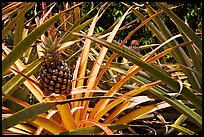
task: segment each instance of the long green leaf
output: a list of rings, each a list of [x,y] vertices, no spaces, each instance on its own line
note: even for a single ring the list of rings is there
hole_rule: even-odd
[[[136,64],[143,69],[148,72],[153,76],[156,78],[161,80],[166,84],[172,89],[177,92],[180,90],[179,83],[173,79],[168,75],[160,71],[160,70],[153,66],[146,63],[139,58],[129,49],[125,47],[118,47],[120,46],[113,43],[109,43],[109,42],[96,38],[87,36],[86,37],[96,42],[101,44],[109,49],[126,58],[132,62]],[[194,94],[191,90],[185,87],[183,87],[181,94],[182,96],[192,102],[194,106],[200,110],[202,110],[202,99]]]
[[[189,27],[175,14],[166,6],[165,5],[165,4],[157,2],[155,3],[163,10],[164,10],[165,13],[174,21],[175,25],[177,25],[181,30],[182,31],[183,31],[185,35],[187,35],[188,38],[192,40],[199,49],[201,52],[202,50],[202,40],[197,36],[193,30]]]
[[[186,66],[190,67],[190,63],[189,59],[190,60],[184,51],[181,47],[179,47],[172,51],[172,54],[178,63],[183,65]],[[156,16],[153,20],[158,27],[165,39],[169,39],[170,37],[174,37],[173,36],[165,24],[161,19],[159,16]],[[185,68],[183,68],[184,72],[188,78],[188,80],[192,86],[193,89],[200,91],[201,89],[201,87],[195,74],[192,73],[192,72]],[[151,6],[150,5],[146,5],[147,9],[147,13],[150,15],[156,14],[155,13],[155,12]],[[175,38],[174,40],[169,43],[170,47],[174,47],[174,46],[178,45],[178,43]],[[188,49],[191,46],[187,46]]]
[[[202,58],[199,54],[198,52],[200,51],[196,50],[195,51],[193,44],[189,45],[191,46],[187,46],[187,49],[190,56],[190,59],[192,59],[192,63],[194,67],[194,69],[198,72],[202,74]],[[201,86],[202,84],[202,75],[201,77],[195,73],[200,84]],[[182,31],[180,31],[183,36],[182,39],[183,37],[184,42],[188,41],[188,38],[184,35]],[[184,70],[189,69],[187,68],[191,68],[192,67],[187,67],[185,66]],[[188,70],[192,72],[194,71],[190,70]],[[190,80],[189,82],[191,82]]]
[[[178,101],[172,97],[170,96],[165,92],[163,91],[168,91],[168,89],[167,89],[163,86],[162,88],[161,85],[157,85],[156,87],[152,87],[152,88],[147,91],[149,91],[153,94],[157,96],[159,98],[166,101],[167,102],[174,108],[180,112],[188,116],[189,119],[194,122],[201,127],[202,125],[202,118],[191,109],[184,104]],[[133,76],[132,79],[135,80],[135,81],[145,85],[146,84],[147,84],[151,81],[147,80],[144,76],[140,76],[136,75],[138,76]],[[129,73],[124,73],[126,72],[125,69],[123,74],[127,75]],[[122,69],[119,65],[117,65],[117,69],[118,67]]]
[[[14,90],[17,89],[25,80],[26,79],[19,74],[18,74],[15,76],[6,83],[2,88],[3,93],[10,95],[14,92],[12,91],[16,91]],[[35,61],[31,64],[25,69],[21,72],[25,75],[28,76],[28,77],[34,73],[36,69],[38,69],[41,62],[40,63],[40,59],[39,59]],[[2,101],[6,100],[4,99],[6,98],[2,97]]]
[[[155,95],[159,98],[165,101],[174,107],[175,109],[184,114],[193,122],[197,124],[198,126],[202,127],[202,117],[200,116],[195,112],[187,106],[184,104],[183,104],[174,98],[170,96],[165,92],[163,91],[165,90],[157,87],[151,87],[153,88],[149,89],[150,92]],[[142,84],[146,84],[150,82],[148,81],[142,77],[137,77],[137,81],[138,79]]]
[[[7,129],[16,125],[17,124],[21,123],[32,118],[34,118],[38,115],[43,113],[49,110],[50,109],[54,108],[56,105],[56,103],[46,102],[48,103],[39,103],[31,106],[31,107],[23,109],[24,110],[19,111],[16,113],[2,120],[2,132],[3,132]]]
[[[170,33],[165,26],[165,24],[161,23],[161,20],[160,23],[157,22],[157,26],[161,29],[159,31],[156,26],[151,22],[148,22],[146,25],[152,33],[154,33],[157,37],[162,43],[166,41],[170,37]],[[177,61],[178,62],[183,65],[188,66],[189,66],[189,63],[184,52],[181,48],[178,48],[174,50],[173,49],[172,54]],[[186,76],[187,74],[188,79],[190,82],[193,88],[199,91],[201,90],[201,86],[200,86],[198,81],[195,75],[191,72],[185,69],[184,69]],[[138,11],[136,9],[132,8],[132,12],[142,21],[144,21],[146,19],[145,16]],[[176,45],[178,45],[175,40],[167,44],[168,47],[172,47]],[[130,6],[124,3],[123,3],[125,6],[129,8]],[[155,17],[155,19],[159,19],[159,17]]]
[[[32,44],[48,29],[57,21],[61,14],[56,14],[56,15],[52,17],[45,22],[40,25],[29,34],[29,35],[16,45],[16,46],[8,55],[2,62],[2,75],[4,75],[7,69],[22,55],[31,45]]]
[[[73,26],[72,30],[73,29],[72,31],[77,32],[81,31],[81,30],[89,24],[90,24],[90,22],[94,19],[92,18],[88,20],[82,24],[77,26]],[[63,43],[71,40],[75,38],[76,36],[69,33],[67,34],[66,35],[61,42]]]
[[[184,127],[174,124],[170,125],[167,125],[174,128],[178,130],[183,133],[187,133],[189,135],[194,135],[196,133]]]
[[[165,86],[161,87],[160,85],[155,86],[157,87],[152,87],[152,88],[147,91],[149,91],[153,94],[157,96],[159,98],[169,103],[170,105],[181,113],[185,114],[191,121],[196,123],[198,126],[202,127],[202,117],[200,116],[195,112],[187,106],[184,104],[178,101],[172,97],[170,96],[165,92],[163,91],[167,91],[169,90],[164,87]],[[146,84],[150,83],[152,81],[147,80],[144,76],[140,76],[136,75],[138,76],[133,76],[132,79],[135,80],[135,81],[145,85]],[[121,73],[126,75],[128,74],[124,69],[124,73]],[[117,65],[117,69],[119,66],[120,65]],[[121,66],[120,68],[122,69]]]
[[[100,128],[96,126],[94,126],[92,127],[82,128],[68,131],[58,134],[61,135],[90,135],[102,132],[104,131]],[[109,124],[106,126],[112,130],[119,130],[128,128],[128,125],[124,124]]]
[[[22,39],[23,30],[24,26],[24,16],[22,16],[16,24],[16,27],[14,33],[14,46],[18,45],[16,44],[19,43]]]
[[[30,119],[34,118],[38,115],[43,113],[53,108],[57,105],[62,105],[71,102],[76,102],[84,100],[102,99],[115,99],[115,97],[103,96],[97,96],[99,97],[83,98],[69,99],[61,101],[49,102],[38,103],[22,110],[2,120],[2,130],[3,132],[7,129],[18,124]]]
[[[22,9],[22,11],[13,19],[11,23],[6,26],[2,32],[2,40],[6,35],[11,29],[18,21],[19,20],[23,17],[25,13],[35,5],[35,2],[32,2],[30,3]]]

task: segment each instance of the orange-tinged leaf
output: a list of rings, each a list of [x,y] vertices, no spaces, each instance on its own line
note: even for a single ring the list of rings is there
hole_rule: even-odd
[[[134,96],[144,91],[149,89],[154,86],[158,84],[160,81],[156,81],[158,82],[155,82],[144,85],[137,89],[132,90],[119,97],[120,98],[115,100],[109,104],[102,110],[97,114],[96,113],[94,119],[97,120],[99,120],[103,115],[116,106],[122,102],[123,102],[132,97],[133,96]]]
[[[58,112],[58,110],[50,110],[48,115],[45,116],[45,118],[50,119],[54,114]],[[40,135],[43,130],[43,127],[39,126],[34,135]]]
[[[76,88],[76,83],[75,79],[77,79],[77,76],[80,64],[81,57],[80,56],[76,62],[76,66],[73,74],[72,89]],[[72,107],[73,108],[77,107],[78,103],[77,102],[73,102],[71,103]],[[71,96],[72,99],[77,98],[77,97],[75,94]]]
[[[132,103],[130,102],[126,101],[124,102],[117,107],[114,111],[110,113],[106,119],[105,119],[103,123],[105,124],[110,123],[114,120],[116,116],[117,116],[125,109]]]
[[[11,11],[16,9],[16,8],[22,4],[23,6],[23,2],[12,2],[11,4],[7,5],[7,6],[2,8],[2,15],[6,14]]]
[[[80,64],[77,76],[78,80],[76,82],[76,88],[82,87],[84,83],[84,79],[86,70],[87,62],[90,49],[91,41],[90,39],[86,38],[85,41],[82,51],[81,56]],[[96,23],[98,21],[102,14],[100,15],[99,16],[100,11],[99,13],[100,9],[94,18],[88,31],[87,37],[88,36],[92,36],[93,34]],[[81,110],[77,110],[74,114],[74,116],[75,120],[79,120],[80,118],[80,116]],[[80,94],[75,95],[76,98],[80,98],[83,96]],[[81,106],[81,102],[75,102],[76,106]]]
[[[88,56],[88,52],[89,54],[90,48],[91,40],[90,40],[86,38],[85,41],[83,49],[81,55],[80,65],[78,73],[78,77],[76,78],[81,78],[85,77],[85,73],[87,62]],[[89,36],[93,35],[94,30],[96,23],[98,20],[98,13],[94,18],[89,29],[87,36]],[[81,79],[77,81],[77,83],[76,87],[83,86],[83,81],[85,80]]]
[[[6,94],[2,93],[2,96],[4,96],[10,100],[11,100],[24,107],[25,107],[25,108],[30,106],[30,104],[28,104],[28,103],[13,97]]]
[[[91,126],[93,127],[79,128],[74,130],[68,131],[61,133],[59,134],[62,135],[97,135],[101,133],[104,134],[103,130],[99,127],[97,126]],[[128,128],[128,125],[124,124],[107,124],[107,127],[111,129],[112,131],[126,129]]]
[[[43,13],[43,16],[40,21],[42,22],[40,23],[44,22],[48,17],[49,19],[49,15],[56,4],[55,2],[49,9],[48,11],[45,11],[45,9],[42,9],[44,10],[42,11],[47,13]]]
[[[69,104],[65,104],[61,105],[57,105],[57,107],[61,116],[62,122],[64,126],[67,130],[75,129],[76,128],[73,116],[70,109]],[[67,99],[64,97],[66,96],[59,95],[60,96],[55,96],[55,99],[58,101]]]
[[[58,124],[50,120],[43,117],[37,116],[37,118],[33,121],[32,122],[42,127],[50,132],[54,134],[60,133],[65,131],[67,130]]]
[[[19,124],[15,126],[8,129],[7,130],[12,132],[12,135],[17,135],[15,134],[20,135],[33,135],[34,131],[35,132],[34,128],[32,128],[24,124]],[[6,135],[5,133],[4,135]]]
[[[129,48],[125,47],[118,47],[118,45],[114,43],[109,43],[101,39],[96,38],[92,37],[85,36],[96,42],[101,44],[113,51],[124,56],[126,58],[130,60],[134,63],[136,64],[146,71],[150,73],[152,76],[157,78],[161,80],[165,83],[172,89],[176,91],[179,91],[179,83],[175,80],[169,76],[167,72],[163,71],[155,66],[156,65],[150,65],[149,62],[145,62],[140,59],[136,56],[135,55]],[[194,94],[191,90],[193,89],[189,89],[185,87],[184,87],[181,93],[182,96],[187,99],[191,101],[195,106],[196,107],[200,110],[202,110],[202,105],[201,104],[202,99]],[[117,91],[112,91],[115,92]]]
[[[36,116],[43,114],[43,113],[48,111],[49,110],[54,108],[55,106],[56,108],[57,103],[49,102],[46,102],[42,103],[38,103],[23,109],[10,116],[3,119],[2,120],[2,131],[4,131],[9,128],[14,126],[25,121],[27,121],[27,120],[36,118]]]
[[[154,105],[150,105],[139,108],[135,110],[120,118],[118,121],[114,122],[116,124],[126,124],[132,121],[136,118],[140,117],[146,114],[147,114],[156,107],[157,107],[157,104],[152,104]]]
[[[137,27],[132,31],[131,32],[122,42],[120,45],[121,48],[133,34],[140,28],[144,25],[148,23],[152,19],[156,16],[160,15],[163,11],[161,11],[153,15],[144,21]],[[111,55],[110,59],[108,61],[101,71],[101,72],[98,77],[94,85],[94,87],[96,87],[100,80],[102,76],[110,64],[112,60],[113,60],[116,55],[116,53],[113,53],[113,55]],[[148,57],[143,57],[143,59],[147,58]]]
[[[108,90],[98,90],[97,88],[97,90],[83,89],[75,89],[77,88],[73,89],[72,90],[70,94],[72,95],[80,93],[92,92],[97,93],[104,93],[104,94],[108,92]],[[118,94],[118,96],[123,94],[119,93],[116,93],[117,96]]]
[[[150,21],[150,20],[156,16],[160,15],[163,11],[161,11],[157,13],[152,16],[143,22],[135,29],[124,39],[120,46],[123,46],[128,39],[141,27]],[[116,53],[114,53],[110,58],[103,69],[102,70],[97,79],[94,85],[94,89],[96,87],[101,78],[108,66],[116,55]],[[107,104],[108,101],[106,100],[103,102],[104,101],[102,100],[100,101],[98,101],[100,102],[96,104],[99,104],[98,107],[95,107],[97,108],[92,111],[94,112],[91,112],[90,117],[94,117],[92,116],[99,110],[104,108],[101,108],[105,106],[106,103]],[[125,80],[123,80],[122,80],[120,84],[120,85],[115,86],[117,87],[121,87],[124,83],[122,83],[122,81],[126,82],[125,81]],[[130,69],[131,70],[127,72],[132,72],[136,67],[136,65],[134,65],[134,67]],[[143,59],[146,60],[147,58],[147,56],[144,56]],[[112,90],[112,92],[117,92],[117,90]],[[137,73],[140,71],[138,69],[138,72],[136,71],[135,75]],[[121,79],[125,78],[124,77],[123,75]],[[126,80],[127,80],[129,79],[127,76]],[[102,104],[103,103],[105,104],[103,105]]]
[[[102,129],[107,135],[113,135],[113,133],[106,125],[96,121],[89,119],[87,120],[83,120],[76,122],[79,123],[90,123],[95,125]]]
[[[147,62],[151,63],[157,59],[161,58],[162,57],[170,52],[176,48],[181,47],[179,46],[184,46],[189,44],[193,42],[190,41],[188,42],[187,42],[180,44],[179,45],[172,48],[169,48],[155,56],[151,58],[149,58]]]
[[[74,7],[74,12],[75,24],[80,18],[80,9],[81,8],[77,7],[75,9]],[[74,2],[74,5],[77,5],[78,2]]]
[[[102,48],[94,63],[94,64],[90,73],[90,76],[88,80],[87,89],[95,89],[94,84],[92,84],[96,82],[96,78],[98,74],[99,70],[101,66],[105,56],[108,50],[106,47],[102,47]],[[132,7],[128,9],[117,24],[114,28],[112,32],[110,34],[107,40],[105,41],[112,42],[122,23],[125,18],[128,14]],[[85,106],[82,112],[82,119],[86,119],[85,118],[86,115],[89,102],[88,100],[87,102],[83,102],[83,106]],[[93,93],[85,93],[85,97],[92,96]],[[97,110],[94,110],[98,108],[94,108],[93,112],[94,111],[95,111]],[[91,113],[93,114],[95,112]]]
[[[149,58],[155,54],[159,49],[168,43],[177,38],[183,36],[180,34],[173,36],[164,42],[156,48],[147,54],[148,58]]]
[[[134,120],[135,119],[150,113],[154,112],[154,111],[168,107],[172,106],[170,105],[164,101],[161,102],[156,104],[154,104],[150,105],[139,108],[135,110],[120,118],[118,121],[117,121],[113,123],[117,124],[121,123],[126,124]]]

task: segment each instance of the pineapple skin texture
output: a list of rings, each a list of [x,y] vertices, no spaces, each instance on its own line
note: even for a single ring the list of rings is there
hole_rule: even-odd
[[[66,95],[69,94],[70,75],[70,71],[67,64],[63,60],[53,61],[44,60],[40,69],[38,80],[39,80],[39,84],[45,96],[47,96],[53,93],[58,94],[62,94]]]

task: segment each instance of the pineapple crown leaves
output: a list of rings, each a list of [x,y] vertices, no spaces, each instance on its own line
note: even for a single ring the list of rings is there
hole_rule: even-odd
[[[57,60],[61,58],[60,56],[63,51],[67,49],[72,45],[73,45],[78,42],[82,41],[84,38],[71,41],[67,42],[61,44],[60,42],[61,42],[63,38],[58,37],[56,36],[53,41],[53,39],[52,35],[47,36],[47,38],[44,34],[42,38],[41,37],[41,42],[43,42],[38,45],[39,50],[38,51],[39,57],[41,57],[45,59],[47,59],[47,61],[52,61]]]
[[[59,49],[60,46],[59,41],[60,43],[60,39],[56,38],[55,37],[54,42],[51,37],[52,36],[48,36],[47,38],[46,36],[43,42],[42,40],[43,44],[39,46],[43,49],[40,51],[38,51],[43,53],[43,56],[42,57],[47,59],[51,61],[56,60],[60,53],[61,53]]]
[[[45,37],[45,43],[44,43],[46,51],[54,52],[55,51],[61,46],[59,46],[60,44],[59,43],[60,41],[61,40],[56,37],[54,40],[54,42],[51,37],[47,37],[46,39]]]

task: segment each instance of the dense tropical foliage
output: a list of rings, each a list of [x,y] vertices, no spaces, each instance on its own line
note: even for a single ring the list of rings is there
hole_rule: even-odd
[[[193,3],[175,2],[81,2],[2,2],[2,125],[2,134],[53,135],[83,134],[94,135],[112,134],[161,135],[199,135],[202,131],[202,15],[202,2]],[[49,80],[46,90],[51,88],[52,83],[49,71],[55,71],[50,68],[42,69],[46,64],[43,58],[54,60],[59,53],[63,61],[69,65],[65,73],[70,73],[69,83],[64,83],[68,90],[63,94],[59,93],[54,89],[47,92],[42,87],[42,82]],[[65,66],[59,66],[56,71],[60,71]],[[39,74],[42,77],[40,83],[38,78]],[[48,52],[50,56],[44,57]]]

